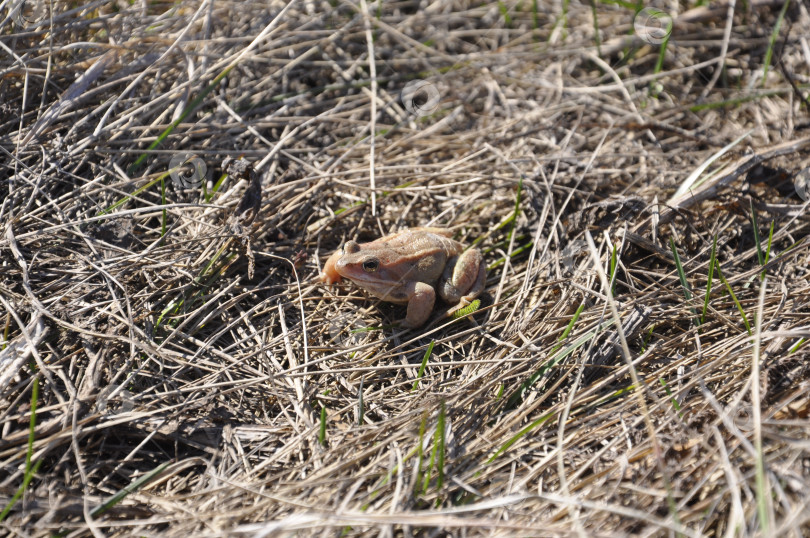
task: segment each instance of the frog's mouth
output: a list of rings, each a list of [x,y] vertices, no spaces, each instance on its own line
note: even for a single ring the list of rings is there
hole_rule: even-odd
[[[339,262],[336,266],[339,273],[344,277],[353,281],[372,295],[387,302],[400,303],[405,303],[409,302],[408,283],[408,275],[396,275],[380,266],[379,259],[370,257],[360,262],[344,265]]]
[[[401,304],[405,304],[409,302],[409,298],[407,293],[403,288],[389,282],[372,282],[364,281],[362,287],[370,294],[382,300],[393,303]]]

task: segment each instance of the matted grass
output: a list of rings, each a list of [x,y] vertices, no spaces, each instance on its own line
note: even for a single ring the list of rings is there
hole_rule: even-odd
[[[0,530],[19,536],[524,535],[806,536],[810,517],[810,188],[794,179],[810,166],[808,4],[758,1],[708,7],[680,3],[665,40],[634,16],[643,4],[545,2],[296,2],[59,2],[44,11],[6,1],[0,26],[0,162],[3,180],[0,210]],[[481,249],[489,269],[486,292],[476,310],[458,319],[434,318],[420,331],[392,327],[404,308],[371,299],[352,284],[327,289],[317,278],[326,256],[350,239],[368,240],[406,226],[450,227],[458,240]],[[255,171],[225,167],[224,157],[245,158]]]

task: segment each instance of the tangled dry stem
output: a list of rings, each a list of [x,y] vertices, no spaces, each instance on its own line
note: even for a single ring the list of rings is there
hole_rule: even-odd
[[[13,535],[266,535],[278,532],[389,535],[751,535],[765,531],[800,537],[810,521],[810,372],[807,340],[810,336],[810,212],[792,182],[810,163],[807,134],[810,63],[802,30],[810,23],[806,2],[790,5],[765,75],[768,42],[782,3],[750,2],[743,8],[682,9],[658,73],[658,50],[632,34],[633,11],[618,5],[589,6],[510,2],[484,4],[440,0],[430,3],[94,3],[74,8],[55,1],[53,15],[37,23],[3,22],[0,88],[0,146],[4,183],[0,213],[0,285],[5,341],[0,356],[0,506],[5,507],[24,481],[35,379],[38,386],[31,462],[37,472],[0,527]],[[346,239],[365,239],[416,224],[452,227],[461,242],[477,242],[490,266],[485,301],[468,320],[436,320],[419,332],[386,327],[402,308],[373,301],[351,286],[327,290],[316,279],[322,260]],[[673,193],[697,167],[748,130],[748,136],[710,167],[711,180],[676,199]],[[233,174],[215,189],[224,156],[247,158],[258,175]],[[410,81],[428,81],[424,101],[404,103],[399,94]],[[705,314],[704,301],[715,238],[718,264]],[[691,293],[686,299],[671,246],[675,244]],[[187,151],[195,156],[182,174],[166,175]],[[762,245],[771,244],[767,260],[759,260],[752,210]],[[429,343],[434,345],[421,380],[417,374]],[[133,490],[111,507],[103,503],[126,488]],[[207,170],[205,193],[191,179]]]

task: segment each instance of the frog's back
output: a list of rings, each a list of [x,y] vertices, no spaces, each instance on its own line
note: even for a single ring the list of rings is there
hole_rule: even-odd
[[[396,233],[384,239],[387,247],[398,252],[413,255],[417,255],[417,253],[425,253],[435,250],[441,250],[449,257],[459,255],[464,249],[463,244],[451,239],[451,231],[441,228],[411,228]]]

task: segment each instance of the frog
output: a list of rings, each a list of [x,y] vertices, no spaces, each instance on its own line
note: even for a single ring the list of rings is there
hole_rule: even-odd
[[[350,280],[371,295],[384,301],[399,304],[407,304],[406,317],[398,323],[406,328],[414,329],[423,326],[432,313],[438,294],[444,302],[454,306],[445,312],[445,317],[468,305],[484,291],[486,280],[486,267],[481,252],[474,248],[465,249],[464,245],[452,238],[452,232],[443,228],[422,227],[406,229],[367,243],[360,243],[350,240],[328,258],[320,275],[320,280],[328,285],[338,283],[344,278]]]

